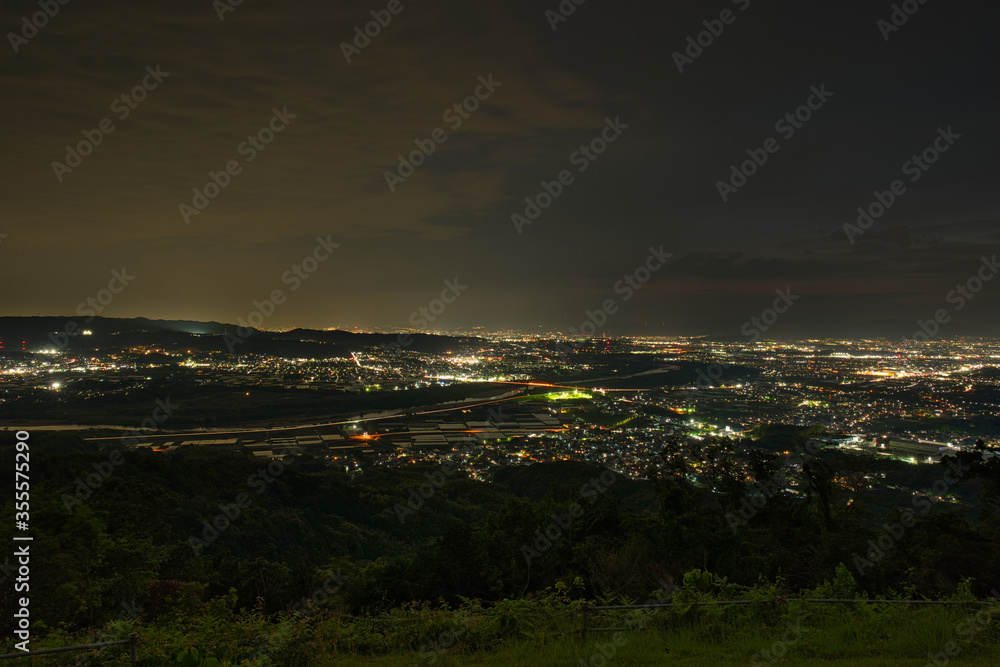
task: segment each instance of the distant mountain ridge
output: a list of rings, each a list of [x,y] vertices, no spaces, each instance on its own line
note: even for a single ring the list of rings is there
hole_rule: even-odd
[[[343,357],[369,346],[399,346],[403,349],[429,353],[439,353],[478,339],[417,333],[401,340],[398,334],[359,333],[305,329],[279,332],[240,328],[235,324],[181,320],[156,320],[145,318],[109,318],[63,317],[41,316],[30,317],[0,316],[0,339],[3,343],[3,352],[19,352],[23,346],[28,351],[55,349],[76,352],[95,350],[120,349],[131,346],[154,346],[166,349],[187,349],[205,352],[260,353],[307,357]]]

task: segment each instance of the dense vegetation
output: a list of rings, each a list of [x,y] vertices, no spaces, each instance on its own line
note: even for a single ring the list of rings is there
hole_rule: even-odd
[[[236,452],[182,450],[174,455],[136,451],[91,451],[71,435],[32,435],[32,612],[34,635],[61,646],[109,632],[117,637],[138,630],[148,664],[168,664],[184,652],[189,664],[204,664],[208,653],[237,664],[253,651],[272,656],[272,664],[305,664],[307,657],[367,656],[418,651],[434,642],[454,653],[518,651],[519,642],[571,642],[555,636],[578,628],[580,602],[644,601],[655,593],[678,602],[779,598],[738,608],[683,607],[649,616],[649,625],[668,634],[630,642],[631,650],[677,650],[702,642],[727,644],[746,661],[792,618],[815,618],[814,632],[795,644],[806,655],[824,655],[823,643],[855,626],[849,647],[880,647],[891,655],[899,628],[925,627],[918,642],[898,646],[898,657],[921,658],[920,646],[943,646],[972,608],[957,606],[947,612],[859,606],[802,609],[798,597],[983,598],[1000,587],[1000,481],[998,457],[981,450],[947,466],[915,466],[810,448],[807,429],[770,429],[747,452],[723,439],[670,443],[646,480],[631,480],[583,463],[553,463],[498,471],[492,483],[470,480],[452,467],[422,464],[368,470],[352,479],[306,453],[286,463],[260,461]],[[14,597],[5,592],[0,601],[4,637],[11,637]],[[992,625],[966,646],[966,657],[997,638]],[[12,434],[4,434],[3,459],[13,470]],[[607,640],[596,636],[589,645],[565,644],[578,653]],[[754,479],[745,480],[736,461],[748,461]],[[13,524],[13,504],[6,501],[3,521]],[[9,559],[0,574],[11,587]],[[775,492],[791,483],[795,494]],[[713,573],[691,578],[694,569]]]

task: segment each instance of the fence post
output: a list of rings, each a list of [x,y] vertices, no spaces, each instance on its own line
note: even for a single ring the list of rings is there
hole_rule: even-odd
[[[582,615],[581,616],[581,640],[586,643],[587,632],[588,610],[588,604],[584,603],[581,608]]]
[[[137,663],[137,634],[133,632],[130,636],[130,652],[131,666],[136,667]]]

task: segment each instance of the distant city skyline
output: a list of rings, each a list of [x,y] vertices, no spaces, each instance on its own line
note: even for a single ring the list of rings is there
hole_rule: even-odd
[[[629,331],[602,329],[592,334],[563,328],[538,326],[534,328],[473,326],[467,327],[416,328],[411,326],[365,327],[350,324],[334,323],[321,327],[294,326],[280,327],[266,325],[254,327],[244,318],[231,322],[144,317],[130,318],[101,317],[96,319],[71,316],[19,316],[0,316],[0,350],[8,339],[11,343],[10,350],[14,350],[26,335],[35,340],[32,350],[38,348],[38,341],[60,340],[59,349],[65,346],[66,337],[87,336],[107,329],[105,325],[110,324],[112,330],[116,330],[119,322],[149,321],[151,331],[162,329],[205,335],[221,335],[242,330],[254,330],[272,333],[285,333],[297,330],[389,335],[419,335],[454,337],[480,337],[498,339],[530,338],[535,339],[635,339],[688,341],[707,340],[748,345],[759,342],[781,344],[795,343],[883,341],[889,343],[951,343],[965,341],[1000,341],[1000,337],[991,331],[976,332],[940,326],[934,328],[933,318],[923,321],[916,327],[904,321],[881,323],[879,328],[869,324],[866,328],[871,331],[880,328],[883,333],[852,333],[849,327],[831,327],[829,323],[792,321],[783,327],[772,327],[753,336],[733,334],[727,323],[718,323],[701,331],[667,332],[664,327],[639,327]]]
[[[896,337],[936,327],[936,336],[990,335],[1000,329],[1000,282],[995,277],[1000,239],[996,178],[998,92],[989,66],[998,60],[993,4],[919,4],[900,15],[891,2],[803,5],[742,0],[665,5],[646,2],[585,3],[571,11],[521,0],[470,7],[462,3],[296,3],[129,3],[118,0],[98,5],[68,2],[40,21],[38,2],[7,3],[0,10],[9,50],[0,60],[5,95],[0,208],[0,315],[143,317],[232,323],[260,315],[262,328],[505,329],[755,337]]]

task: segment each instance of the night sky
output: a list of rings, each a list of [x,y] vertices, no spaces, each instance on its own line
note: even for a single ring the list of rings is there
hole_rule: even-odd
[[[278,2],[273,0],[153,2],[70,1],[28,29],[22,19],[42,12],[37,1],[3,3],[0,208],[1,315],[73,315],[123,268],[134,277],[104,308],[103,315],[236,322],[277,289],[284,298],[263,327],[405,327],[454,280],[466,288],[425,328],[443,330],[474,327],[569,331],[610,298],[615,306],[601,332],[741,335],[741,324],[772,306],[778,289],[798,296],[770,332],[775,335],[899,335],[945,309],[941,336],[997,333],[1000,280],[986,280],[968,299],[948,293],[977,275],[993,278],[988,260],[1000,250],[997,11],[990,3],[904,2],[914,13],[896,30],[892,2],[805,2],[750,0],[674,3],[591,0],[582,3],[536,2]],[[562,193],[528,225],[511,219],[563,172]],[[896,201],[867,229],[844,229],[898,179]],[[416,140],[435,149],[404,181],[385,176],[417,148]],[[671,256],[635,290],[620,287],[660,247]],[[197,214],[182,211],[210,181],[210,171],[229,183]],[[339,246],[302,278],[286,273],[316,251],[319,237]],[[768,158],[738,189],[719,186],[752,154]],[[390,19],[362,49],[352,44],[374,12]],[[906,163],[935,144],[948,147],[924,168]],[[66,149],[87,142],[84,132],[101,140],[76,162]],[[775,124],[798,109],[805,122]]]

